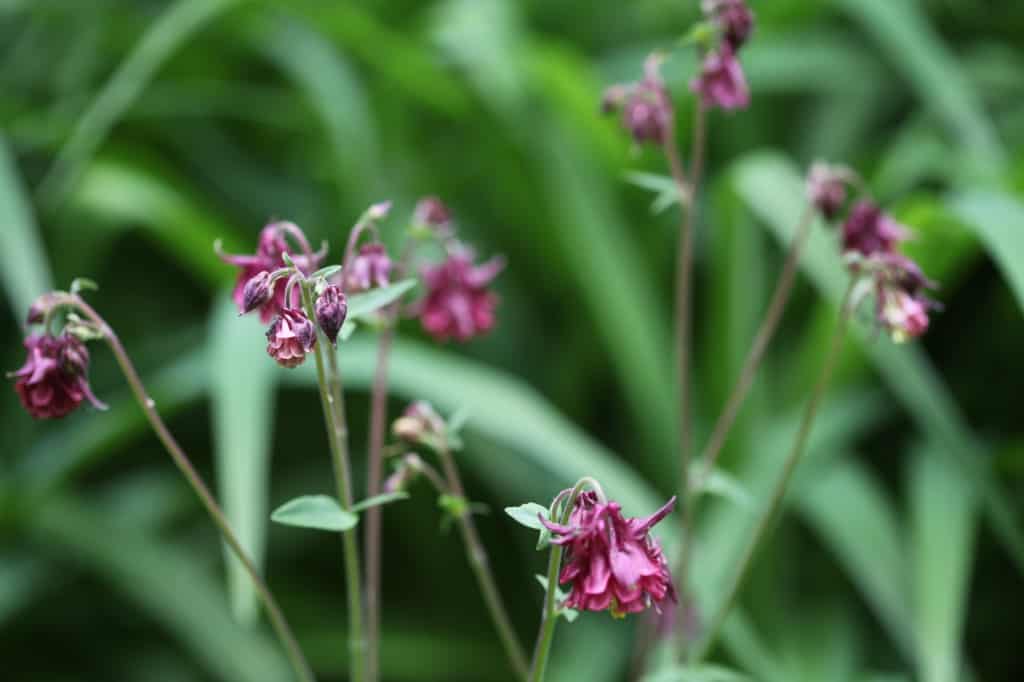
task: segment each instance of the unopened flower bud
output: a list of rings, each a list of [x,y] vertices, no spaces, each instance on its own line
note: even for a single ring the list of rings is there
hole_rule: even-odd
[[[348,308],[346,298],[339,287],[335,285],[328,285],[316,300],[315,311],[318,324],[332,344],[336,343],[337,337],[346,318]]]
[[[299,310],[289,308],[283,310],[273,321],[266,334],[268,341],[267,352],[279,364],[284,367],[291,368],[297,367],[304,362],[306,353],[311,352],[316,342],[316,334],[314,324]]]
[[[392,201],[384,201],[371,205],[367,212],[368,217],[372,220],[381,220],[387,217],[390,211],[392,205]]]
[[[708,53],[701,65],[700,74],[690,82],[690,87],[693,92],[699,95],[705,108],[717,107],[723,110],[733,110],[746,108],[750,102],[750,92],[741,66],[735,55],[734,49],[728,42],[724,42],[717,51]]]
[[[242,310],[240,314],[244,314],[261,307],[270,301],[273,294],[271,282],[271,273],[268,271],[260,271],[248,280],[243,287],[242,298]]]
[[[826,220],[833,220],[839,212],[846,200],[846,183],[853,175],[851,170],[841,166],[834,166],[821,162],[815,162],[810,169],[807,180],[807,193],[808,199],[818,210]]]
[[[46,316],[56,303],[56,296],[52,293],[47,293],[38,297],[30,306],[26,319],[27,324],[42,324],[45,320]]]

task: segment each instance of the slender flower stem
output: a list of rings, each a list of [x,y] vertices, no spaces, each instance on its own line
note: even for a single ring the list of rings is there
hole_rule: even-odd
[[[518,677],[523,680],[527,678],[529,667],[526,656],[516,636],[499,591],[489,566],[489,559],[483,544],[477,532],[454,459],[446,443],[437,447],[449,492],[467,503],[467,508],[456,518],[466,547],[468,560],[475,574],[486,605],[506,653]]]
[[[379,336],[375,374],[372,388],[367,482],[367,498],[380,494],[383,464],[382,456],[387,414],[389,360],[394,331],[393,322],[389,319]],[[376,506],[365,511],[365,551],[367,638],[367,682],[377,682],[379,664],[381,549],[381,508]]]
[[[698,102],[695,106],[693,133],[691,170],[688,184],[675,142],[674,125],[670,130],[664,145],[664,151],[680,194],[680,202],[688,195],[689,203],[683,208],[678,252],[675,313],[679,394],[679,426],[680,496],[683,502],[680,547],[677,564],[677,582],[679,587],[680,647],[686,646],[685,625],[688,608],[688,572],[691,550],[692,507],[690,478],[691,460],[691,409],[689,372],[691,348],[691,291],[693,260],[694,227],[697,217],[697,201],[703,169],[706,138],[706,109]]]
[[[318,340],[314,352],[319,390],[332,459],[339,504],[344,510],[350,510],[353,504],[351,477],[349,466],[347,424],[345,416],[340,374],[332,346],[321,330],[317,329]],[[343,555],[349,616],[350,673],[352,682],[365,682],[366,654],[366,641],[363,628],[363,607],[361,595],[360,563],[355,528],[342,532]],[[301,286],[304,307],[310,319],[316,319],[312,295],[308,282]],[[329,371],[325,371],[324,354],[328,359]]]
[[[801,218],[792,242],[770,303],[747,356],[739,378],[715,426],[711,437],[702,457],[703,470],[694,487],[699,490],[702,483],[712,471],[717,458],[724,445],[741,407],[752,385],[766,350],[780,322],[791,292],[798,268],[800,256],[814,221],[814,207],[808,207]]]
[[[272,626],[283,645],[298,679],[303,682],[315,682],[315,678],[276,600],[260,575],[258,570],[232,529],[227,518],[185,452],[170,432],[157,411],[154,402],[149,396],[139,375],[117,335],[101,316],[78,295],[70,295],[68,303],[78,309],[98,328],[114,355],[134,395],[155,433],[200,500],[227,543],[237,557],[252,580],[265,607]]]
[[[528,682],[542,682],[545,676],[554,634],[559,616],[556,601],[556,595],[563,550],[562,545],[551,544],[544,605],[541,623]],[[591,477],[584,477],[578,481],[568,496],[561,516],[558,521],[562,525],[568,524],[577,496],[588,486],[594,489],[600,499],[604,501],[604,494],[599,484]],[[556,503],[553,507],[558,508]]]
[[[831,346],[820,376],[804,412],[793,446],[785,462],[782,474],[775,486],[768,505],[754,529],[729,582],[725,596],[702,638],[692,652],[690,659],[692,663],[698,663],[709,653],[717,635],[737,598],[741,587],[751,568],[756,551],[773,526],[780,511],[790,482],[804,452],[814,419],[831,379],[834,368],[840,356],[853,308],[851,301],[855,286],[855,280],[850,283],[841,305],[840,315]]]

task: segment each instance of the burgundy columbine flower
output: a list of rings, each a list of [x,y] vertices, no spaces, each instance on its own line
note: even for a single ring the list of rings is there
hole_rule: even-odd
[[[892,339],[898,343],[923,335],[929,326],[929,311],[941,308],[940,304],[928,297],[925,291],[937,287],[937,283],[927,278],[916,263],[903,255],[895,253],[882,253],[872,258],[868,265],[874,274],[877,300],[877,317],[879,324],[889,332]]]
[[[439,265],[425,268],[422,273],[423,282],[427,290],[426,295],[417,307],[422,326],[426,332],[439,341],[446,341],[453,338],[459,341],[466,341],[473,337],[488,332],[494,325],[497,296],[487,288],[504,267],[504,259],[497,257],[479,265],[474,265],[474,252],[463,245],[457,245],[450,249],[447,259]]]
[[[419,200],[415,206],[413,220],[416,225],[427,228],[437,236],[443,238],[450,237],[453,233],[453,227],[451,214],[447,206],[437,196],[428,196]]]
[[[623,126],[629,131],[637,143],[651,142],[657,144],[663,143],[669,132],[674,113],[669,95],[659,72],[661,57],[657,55],[652,55],[647,58],[644,68],[644,78],[637,83],[613,85],[606,90],[602,98],[602,110],[606,113],[621,109]]]
[[[342,273],[345,284],[345,290],[350,293],[367,291],[373,287],[385,287],[389,285],[392,263],[383,244],[377,243],[369,243],[362,246],[358,254],[354,257],[348,271]]]
[[[297,309],[285,308],[275,317],[266,334],[268,341],[267,352],[281,366],[291,368],[301,365],[305,359],[305,355],[313,350],[316,342],[316,332],[313,324],[304,313]]]
[[[854,251],[869,257],[876,254],[893,253],[896,245],[909,237],[909,231],[884,212],[871,200],[862,200],[854,206],[843,226],[842,240],[844,252]]]
[[[315,312],[318,324],[332,344],[336,344],[336,340],[347,315],[347,300],[340,288],[334,285],[328,285],[317,299],[315,306]]]
[[[723,43],[718,50],[708,53],[703,60],[700,75],[690,82],[690,89],[700,96],[705,108],[719,107],[724,110],[732,110],[746,108],[750,101],[749,89],[739,61],[736,59],[734,49],[727,43]]]
[[[704,0],[703,5],[704,12],[718,23],[723,33],[723,40],[731,46],[734,50],[738,50],[749,38],[754,28],[754,17],[753,13],[743,0]]]
[[[643,611],[652,606],[659,611],[664,600],[678,601],[666,560],[659,544],[650,534],[651,528],[670,513],[676,501],[675,496],[653,515],[643,518],[623,518],[619,503],[601,502],[595,493],[588,491],[578,495],[567,525],[552,523],[542,518],[542,522],[553,534],[552,544],[567,545],[567,558],[560,574],[559,582],[573,584],[565,606],[581,610],[600,611],[608,610],[616,617]]]
[[[242,255],[220,254],[221,259],[242,269],[233,293],[233,297],[241,312],[245,313],[254,308],[246,308],[246,286],[250,280],[261,273],[270,273],[286,265],[282,257],[286,252],[295,264],[307,276],[317,269],[325,256],[325,252],[305,253],[309,243],[299,227],[289,222],[274,222],[261,229],[256,255]],[[285,307],[285,291],[286,283],[285,278],[275,282],[265,300],[258,304],[261,322],[267,322]],[[286,240],[286,234],[292,234],[304,248],[298,252],[292,249]],[[250,295],[261,294],[254,299],[252,297],[249,302],[260,299],[264,292],[252,289]],[[297,298],[288,304],[297,304]]]
[[[846,184],[852,174],[849,170],[841,166],[834,166],[821,162],[815,162],[810,169],[807,180],[807,193],[808,199],[818,210],[826,220],[833,220],[838,214],[846,200]]]
[[[61,418],[73,411],[86,399],[97,408],[106,409],[105,405],[94,396],[88,383],[87,374],[89,362],[89,354],[87,348],[78,338],[66,333],[59,336],[33,334],[25,339],[24,344],[29,356],[22,368],[11,375],[17,378],[15,389],[24,407],[35,418],[44,419]]]

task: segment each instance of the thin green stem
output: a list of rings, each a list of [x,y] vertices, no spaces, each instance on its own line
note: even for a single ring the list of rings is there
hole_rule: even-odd
[[[690,662],[696,664],[703,660],[709,652],[724,622],[737,599],[741,588],[751,568],[758,548],[770,532],[782,507],[789,484],[806,448],[807,441],[816,415],[831,379],[836,364],[840,356],[853,309],[851,301],[856,281],[850,283],[842,301],[839,320],[833,336],[832,344],[821,373],[808,402],[792,447],[785,461],[783,471],[773,490],[769,503],[757,523],[733,572],[721,604],[711,620],[707,629],[690,656]]]
[[[271,624],[282,644],[298,679],[303,682],[315,682],[315,678],[276,600],[251,559],[234,532],[227,518],[185,452],[167,428],[155,407],[155,402],[150,398],[140,377],[116,333],[96,311],[77,295],[69,295],[68,303],[77,308],[97,327],[113,353],[124,376],[152,428],[174,462],[198,497],[225,540],[252,580],[265,607]]]
[[[351,510],[353,500],[348,455],[348,437],[345,417],[341,379],[333,349],[328,339],[318,327],[317,331],[318,339],[314,352],[319,390],[334,470],[338,501],[343,510]],[[366,640],[364,635],[359,554],[355,528],[342,532],[343,556],[348,604],[349,624],[350,671],[352,682],[366,682]],[[316,319],[312,295],[309,284],[304,282],[301,289],[303,302],[307,315],[312,320]],[[329,375],[325,368],[324,354],[328,359]]]
[[[519,679],[523,680],[527,679],[529,665],[524,651],[518,640],[490,568],[488,555],[476,529],[457,467],[448,445],[444,444],[437,449],[450,493],[467,503],[464,511],[458,516],[457,520],[466,548],[468,560],[477,580],[487,608],[498,634],[505,652]]]
[[[552,544],[547,574],[547,583],[541,623],[528,682],[543,682],[545,676],[554,634],[559,616],[556,597],[563,550],[561,545]],[[559,523],[565,526],[569,521],[577,496],[587,487],[591,487],[603,502],[605,498],[604,493],[599,483],[591,477],[584,477],[577,482],[565,502]]]
[[[725,443],[741,407],[750,390],[767,348],[780,322],[791,292],[799,266],[799,259],[814,222],[814,208],[807,207],[797,228],[769,305],[747,356],[739,378],[715,426],[711,437],[701,459],[704,463],[702,473],[693,486],[699,491],[702,483],[712,471],[717,458]]]
[[[690,478],[692,453],[690,377],[691,333],[691,300],[694,236],[697,213],[698,194],[702,177],[706,139],[706,109],[697,102],[694,115],[691,170],[688,184],[675,141],[674,127],[666,139],[664,150],[682,201],[688,190],[689,204],[683,207],[677,267],[675,322],[676,326],[679,397],[679,448],[680,474],[679,493],[683,507],[680,523],[680,546],[677,564],[677,580],[679,588],[679,651],[683,650],[687,643],[685,622],[689,608],[689,567],[692,550],[691,533],[693,506]]]
[[[389,316],[386,326],[379,334],[376,365],[372,390],[371,403],[369,448],[367,474],[367,497],[373,497],[381,492],[383,461],[382,454],[387,416],[388,376],[390,353],[395,326]],[[365,531],[365,565],[367,633],[367,682],[376,682],[379,672],[380,603],[381,583],[381,510],[379,506],[369,508],[364,515]]]

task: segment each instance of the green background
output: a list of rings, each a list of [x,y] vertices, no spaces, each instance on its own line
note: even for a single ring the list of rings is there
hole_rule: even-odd
[[[279,372],[265,356],[260,325],[236,317],[225,295],[235,274],[210,249],[216,237],[235,253],[253,249],[258,229],[271,217],[294,219],[337,258],[348,227],[369,203],[390,197],[397,205],[385,231],[394,244],[417,197],[437,193],[454,209],[461,235],[485,255],[506,254],[497,330],[465,346],[432,344],[411,321],[403,326],[395,357],[393,414],[408,400],[425,396],[446,412],[470,408],[462,463],[471,495],[492,509],[478,521],[521,638],[532,643],[543,593],[532,576],[545,568],[529,534],[501,513],[503,506],[547,499],[582,474],[595,474],[631,516],[651,513],[675,487],[671,320],[677,209],[651,212],[652,193],[626,181],[630,171],[665,173],[656,151],[634,149],[616,123],[597,113],[602,87],[637,77],[646,52],[670,45],[698,18],[697,0],[483,0],[328,2],[312,0],[5,0],[0,5],[0,355],[5,369],[21,365],[20,321],[35,295],[84,275],[102,284],[89,298],[121,335],[157,402],[257,555],[322,680],[345,679],[344,603],[338,546],[327,535],[268,525],[269,510],[297,494],[330,492],[330,470],[311,371]],[[1024,343],[1024,4],[991,0],[768,0],[753,3],[760,23],[742,58],[754,96],[749,111],[711,115],[707,190],[701,198],[696,279],[696,425],[702,443],[740,368],[803,204],[802,170],[816,158],[847,162],[863,174],[878,199],[918,234],[907,250],[938,280],[944,309],[923,342],[896,348],[862,319],[821,415],[781,525],[759,560],[715,658],[764,682],[951,682],[1021,678],[1024,436],[1019,395]],[[105,348],[94,347],[92,385],[111,411],[85,409],[59,423],[32,423],[10,389],[0,396],[0,655],[4,678],[15,681],[280,682],[290,674],[243,578],[226,566],[214,529],[148,430]],[[781,461],[823,354],[845,280],[830,230],[816,225],[796,293],[723,459],[746,495],[705,504],[694,573],[701,610],[709,612]],[[386,509],[383,669],[387,680],[510,680],[455,532],[442,532],[434,498],[420,485],[411,500]],[[558,633],[552,680],[626,680],[636,623],[587,614]],[[374,335],[364,329],[342,348],[358,479],[362,480]],[[689,139],[691,58],[683,51],[664,68],[678,102],[681,145]]]

